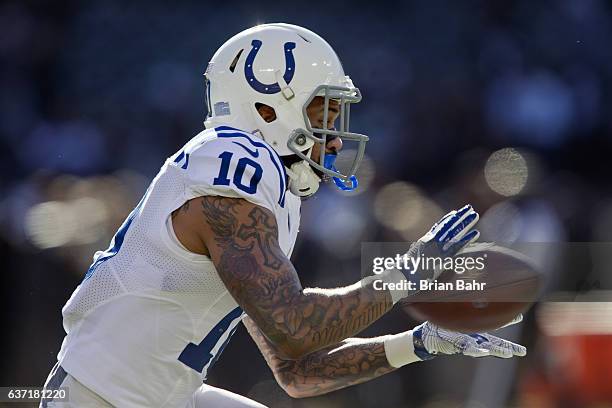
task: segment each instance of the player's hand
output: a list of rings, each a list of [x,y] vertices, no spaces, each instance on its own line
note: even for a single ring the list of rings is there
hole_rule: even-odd
[[[417,327],[413,331],[413,338],[415,354],[423,360],[431,359],[439,354],[451,355],[458,354],[474,357],[480,357],[491,356],[501,358],[510,358],[516,356],[526,356],[526,348],[523,346],[486,333],[480,333],[466,334],[452,331],[441,328],[429,322],[425,322]],[[504,327],[520,322],[523,316],[519,315],[518,317]]]
[[[473,209],[471,205],[467,205],[460,209],[452,211],[447,214],[431,228],[432,229],[411,246],[408,252],[408,256],[417,258],[420,257],[439,258],[452,257],[463,248],[467,245],[477,240],[480,234],[478,230],[472,229],[479,220],[479,214]],[[411,280],[427,279],[434,280],[441,274],[442,270],[436,269],[432,271],[421,270],[410,271],[411,277],[406,276]]]
[[[475,241],[479,236],[479,231],[472,229],[479,220],[479,215],[469,203],[458,210],[453,210],[440,219],[419,241],[428,244],[434,244],[438,251],[446,256],[452,256],[468,244]]]

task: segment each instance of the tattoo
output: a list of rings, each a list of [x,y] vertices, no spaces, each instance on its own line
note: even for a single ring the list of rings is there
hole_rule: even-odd
[[[362,342],[363,339],[349,339],[341,346],[331,351],[323,350],[313,353],[297,361],[286,361],[286,366],[281,372],[285,384],[305,396],[312,396],[322,394],[370,380],[394,370],[389,364],[384,349],[383,341]]]
[[[372,303],[360,314],[356,315],[352,318],[341,322],[337,325],[331,327],[327,327],[319,331],[313,333],[313,342],[320,344],[324,343],[329,344],[334,339],[345,339],[349,334],[358,332],[360,327],[366,327],[374,321],[381,317],[387,311],[385,303]]]
[[[172,212],[171,216],[173,220],[174,220],[177,215],[178,215],[179,211],[182,211],[187,214],[190,206],[190,201],[186,201],[180,208]]]
[[[257,247],[261,250],[264,257],[264,265],[277,271],[282,266],[283,260],[283,254],[278,247],[277,240],[278,233],[276,223],[270,219],[269,214],[257,206],[249,213],[249,217],[252,221],[250,225],[242,224],[237,235],[241,240],[248,241],[252,239],[257,243]]]
[[[214,233],[215,239],[220,245],[224,246],[230,243],[235,231],[237,222],[235,217],[233,214],[234,208],[240,204],[239,200],[227,199],[220,197],[204,197],[201,201],[204,213],[209,225]]]
[[[300,356],[305,351],[313,351],[334,344],[363,330],[393,307],[388,293],[358,284],[348,288],[331,290],[319,289],[303,290],[294,267],[280,248],[278,241],[278,229],[274,215],[268,210],[251,204],[243,200],[223,197],[202,197],[201,201],[203,214],[214,236],[215,251],[210,249],[218,272],[229,291],[249,316],[255,320],[260,328],[273,343],[285,345],[287,351],[299,351]]]
[[[249,332],[257,344],[278,382],[294,397],[306,397],[319,395],[360,383],[365,382],[395,370],[388,362],[384,349],[384,338],[364,339],[347,339],[343,343],[314,352],[298,360],[285,360],[279,357],[277,351],[263,335],[252,320],[247,317],[243,321]]]

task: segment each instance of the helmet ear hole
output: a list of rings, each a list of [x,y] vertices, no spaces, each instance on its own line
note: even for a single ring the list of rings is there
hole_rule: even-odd
[[[261,103],[255,103],[255,107],[259,114],[265,122],[270,123],[276,120],[277,118],[276,113],[274,109],[268,105]]]

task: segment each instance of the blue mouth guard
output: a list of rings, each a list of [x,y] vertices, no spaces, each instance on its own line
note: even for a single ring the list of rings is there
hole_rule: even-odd
[[[343,181],[343,180],[337,177],[332,177],[333,180],[338,189],[345,191],[354,191],[358,186],[358,181],[355,175],[351,175],[347,181]],[[334,164],[337,158],[337,154],[325,154],[324,159],[324,168],[337,172],[337,170]]]

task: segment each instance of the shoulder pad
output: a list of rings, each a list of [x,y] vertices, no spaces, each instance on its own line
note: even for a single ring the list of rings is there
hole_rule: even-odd
[[[273,210],[277,205],[284,207],[287,177],[284,166],[277,153],[264,141],[248,133],[230,127],[220,127],[214,129],[206,130],[186,144],[184,148],[171,157],[171,164],[179,167],[185,171],[186,183],[193,196],[212,195],[242,198]]]

